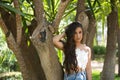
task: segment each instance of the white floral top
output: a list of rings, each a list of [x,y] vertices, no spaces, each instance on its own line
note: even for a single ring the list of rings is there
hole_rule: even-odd
[[[88,60],[88,51],[82,50],[78,48],[76,48],[75,52],[76,50],[76,55],[78,63],[78,65],[81,69],[82,67],[82,70],[85,70]]]

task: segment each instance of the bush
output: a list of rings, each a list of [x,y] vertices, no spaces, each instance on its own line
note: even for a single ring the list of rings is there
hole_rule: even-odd
[[[101,54],[105,54],[106,52],[106,48],[103,46],[94,46],[93,48],[94,54],[96,54],[100,55]]]

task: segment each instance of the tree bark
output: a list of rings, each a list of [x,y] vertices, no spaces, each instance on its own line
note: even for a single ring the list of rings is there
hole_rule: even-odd
[[[116,29],[118,24],[117,20],[118,20],[117,12],[116,11],[112,11],[109,15],[107,19],[108,23],[107,21],[108,26],[108,30],[107,35],[108,35],[107,40],[107,45],[105,59],[102,73],[101,78],[101,80],[114,80],[115,65],[116,53],[116,42],[117,38],[116,37],[117,33],[116,35]]]
[[[19,45],[21,43],[22,33],[22,23],[21,16],[18,14],[16,14],[16,34],[17,32],[16,40]],[[14,0],[14,5],[16,9],[20,11],[20,8],[18,0]]]
[[[118,48],[118,76],[120,76],[120,27],[118,27],[117,32],[117,36]]]
[[[54,49],[54,46],[52,42],[52,33],[48,31],[50,30],[46,29],[45,28],[46,36],[44,37],[47,37],[43,43],[40,39],[41,38],[32,39],[32,41],[37,50],[37,51],[39,54],[38,53],[41,63],[42,67],[45,73],[45,76],[47,80],[63,80],[63,72],[61,71],[63,71],[61,66],[58,60],[57,54],[54,53],[56,53]]]
[[[93,60],[94,58],[93,45],[94,38],[96,33],[96,21],[94,17],[93,17],[91,12],[89,11],[87,12],[86,12],[89,19],[89,25],[87,30],[88,34],[87,35],[86,44],[91,48],[92,58]]]
[[[34,9],[35,13],[34,11],[35,15],[34,13],[35,17],[36,20],[38,25],[37,26],[32,35],[32,39],[33,38],[39,37],[36,35],[39,35],[39,31],[45,26],[43,26],[44,20],[44,13],[43,4],[42,0],[33,0],[33,1],[35,8]]]

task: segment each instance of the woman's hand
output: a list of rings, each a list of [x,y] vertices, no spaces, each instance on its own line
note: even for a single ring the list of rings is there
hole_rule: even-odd
[[[63,46],[64,46],[62,42],[60,42],[61,39],[65,37],[65,32],[62,33],[62,34],[54,36],[53,38],[53,42],[56,48],[63,50]]]

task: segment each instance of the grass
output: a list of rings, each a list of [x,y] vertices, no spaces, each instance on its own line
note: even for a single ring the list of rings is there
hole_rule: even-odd
[[[92,80],[100,80],[100,71],[95,71],[97,70],[93,71],[92,72]]]
[[[93,70],[92,73],[92,80],[100,80],[100,71],[96,70]],[[116,76],[115,75],[115,80],[120,80],[120,77]]]

